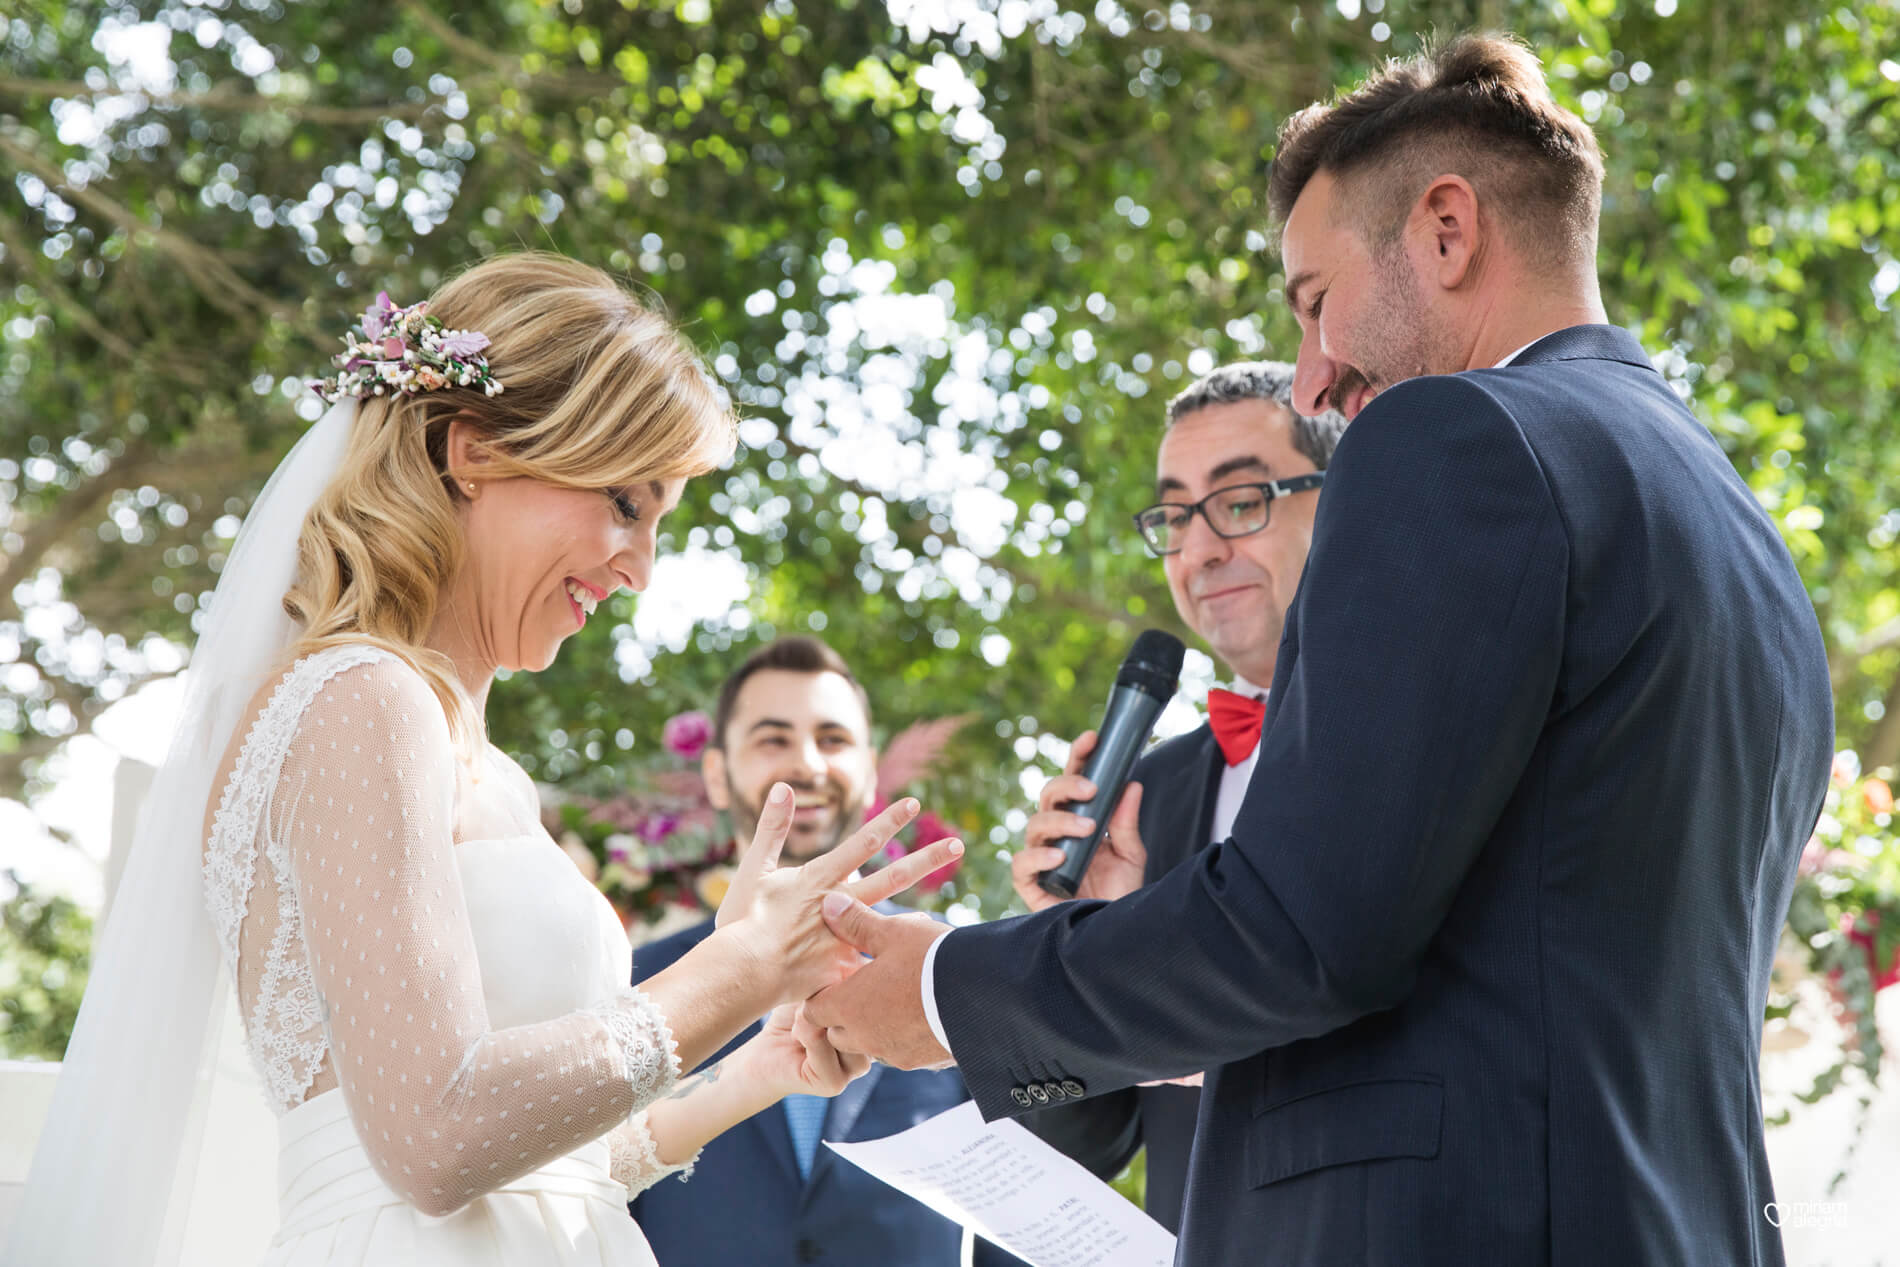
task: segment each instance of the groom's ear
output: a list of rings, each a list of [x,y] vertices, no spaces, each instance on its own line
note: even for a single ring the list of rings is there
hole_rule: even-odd
[[[1436,178],[1420,197],[1413,216],[1424,230],[1423,275],[1432,279],[1445,291],[1458,290],[1474,277],[1485,248],[1485,226],[1480,218],[1478,193],[1464,177],[1447,174]]]
[[[715,746],[709,746],[702,751],[701,770],[708,800],[714,809],[722,811],[730,809],[726,760],[723,750]]]

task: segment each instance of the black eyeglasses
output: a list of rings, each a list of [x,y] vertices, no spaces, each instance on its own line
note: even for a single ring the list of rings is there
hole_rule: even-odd
[[[1162,557],[1181,551],[1194,514],[1199,513],[1217,535],[1230,540],[1260,532],[1268,526],[1272,502],[1278,498],[1320,488],[1325,472],[1315,472],[1276,481],[1236,485],[1219,489],[1196,503],[1159,503],[1136,514],[1133,520],[1150,549]]]

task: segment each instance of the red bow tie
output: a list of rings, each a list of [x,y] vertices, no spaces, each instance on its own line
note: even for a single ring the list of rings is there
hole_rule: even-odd
[[[1265,700],[1214,687],[1208,694],[1208,705],[1212,729],[1229,767],[1238,765],[1254,752],[1262,734],[1265,712]]]

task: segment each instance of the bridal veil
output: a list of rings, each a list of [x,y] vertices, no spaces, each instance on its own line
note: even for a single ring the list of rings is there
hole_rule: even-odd
[[[221,574],[190,664],[182,719],[138,819],[138,824],[107,920],[96,937],[89,980],[7,1246],[5,1262],[23,1267],[169,1267],[179,1261],[200,1155],[220,1144],[204,1135],[231,985],[205,903],[202,855],[205,815],[216,771],[253,695],[276,670],[300,632],[281,601],[295,578],[298,542],[305,517],[341,465],[356,413],[356,400],[348,396],[329,409],[280,464],[255,502]]]

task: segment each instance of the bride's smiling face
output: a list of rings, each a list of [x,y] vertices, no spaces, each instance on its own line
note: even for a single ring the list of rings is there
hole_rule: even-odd
[[[570,489],[521,476],[482,479],[479,459],[450,465],[458,471],[465,553],[460,574],[452,581],[436,623],[448,638],[493,668],[538,671],[550,664],[562,642],[585,626],[596,606],[621,589],[641,592],[651,577],[660,520],[678,504],[685,481],[678,479],[594,490]]]

